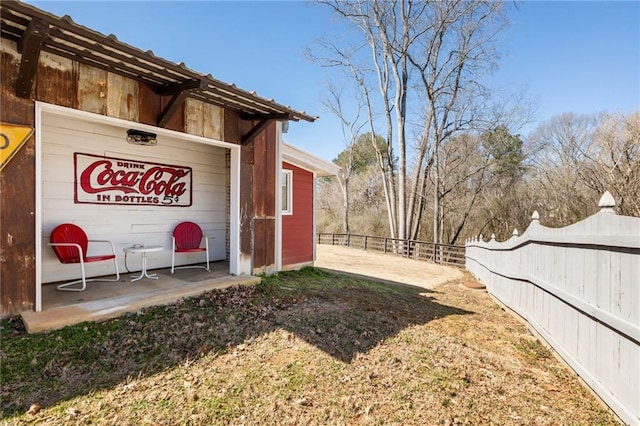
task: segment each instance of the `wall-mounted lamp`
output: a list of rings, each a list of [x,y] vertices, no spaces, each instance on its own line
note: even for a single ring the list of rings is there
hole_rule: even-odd
[[[127,142],[131,144],[149,146],[153,146],[157,145],[157,134],[142,131],[133,129],[129,129],[127,132]]]

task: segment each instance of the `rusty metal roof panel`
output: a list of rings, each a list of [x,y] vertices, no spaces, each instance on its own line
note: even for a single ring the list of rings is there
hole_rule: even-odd
[[[248,116],[273,115],[285,116],[291,120],[313,121],[318,118],[277,103],[272,99],[267,99],[259,96],[255,93],[240,89],[233,84],[226,83],[190,69],[183,63],[175,63],[159,57],[151,51],[144,51],[119,41],[115,35],[104,35],[74,22],[68,15],[59,17],[19,1],[3,1],[0,5],[0,32],[2,37],[18,42],[32,20],[37,19],[44,23],[49,29],[49,33],[42,45],[42,50],[117,74],[150,84],[160,91],[167,87],[199,81],[200,85],[189,92],[190,97],[239,112]]]

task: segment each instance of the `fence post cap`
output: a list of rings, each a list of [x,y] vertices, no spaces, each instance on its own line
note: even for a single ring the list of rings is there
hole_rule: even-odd
[[[495,241],[495,237],[496,238],[494,233],[492,233],[490,238],[491,238],[492,241]]]
[[[598,206],[599,206],[601,211],[606,212],[613,212],[613,208],[616,205],[615,200],[609,191],[605,191],[603,195],[601,197],[599,201]]]
[[[540,216],[537,210],[535,210],[532,215],[531,217],[532,221],[539,221]]]

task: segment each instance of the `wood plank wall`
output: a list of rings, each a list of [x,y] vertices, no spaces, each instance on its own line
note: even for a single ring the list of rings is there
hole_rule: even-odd
[[[0,173],[0,314],[18,312],[32,307],[35,300],[35,195],[35,137],[32,136]],[[0,59],[0,121],[10,123],[35,127],[34,106],[33,101],[16,97],[15,90],[20,61],[14,44],[2,40]]]
[[[271,123],[266,130],[256,137],[254,141],[254,184],[252,189],[254,201],[254,261],[253,270],[255,274],[275,272],[275,206],[276,163],[275,150],[275,142],[276,132],[275,123]]]
[[[251,262],[251,268],[254,273],[275,272],[275,223],[276,141],[276,122],[271,122],[263,132],[241,147],[240,182],[240,241],[241,261]],[[236,143],[240,143],[241,135],[246,134],[256,122],[251,123],[239,119],[237,113],[225,110],[224,115],[224,133],[227,141]]]
[[[0,119],[4,122],[35,127],[35,100],[156,126],[157,118],[172,97],[159,95],[147,84],[135,81],[43,52],[40,58],[38,71],[31,99],[19,98],[14,94],[20,59],[16,44],[3,38],[0,42]],[[0,258],[0,318],[35,307],[35,137],[31,137],[0,174]],[[258,270],[274,264],[275,215],[266,205],[275,199],[275,125],[273,122],[261,136],[241,149],[241,219],[240,244],[241,258]],[[169,129],[222,140],[239,144],[241,138],[253,124],[241,119],[237,113],[189,99],[182,105],[182,109],[174,115],[165,127]],[[256,162],[268,161],[269,166],[256,166]],[[254,184],[259,185],[268,184],[263,188],[256,188]],[[254,260],[254,246],[259,248]],[[256,195],[260,200],[254,204]]]

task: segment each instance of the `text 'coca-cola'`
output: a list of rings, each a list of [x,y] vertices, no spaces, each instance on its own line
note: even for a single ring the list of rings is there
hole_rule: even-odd
[[[192,205],[192,169],[188,167],[146,162],[80,153],[74,153],[75,189],[75,203],[134,205],[148,205],[185,207]]]

